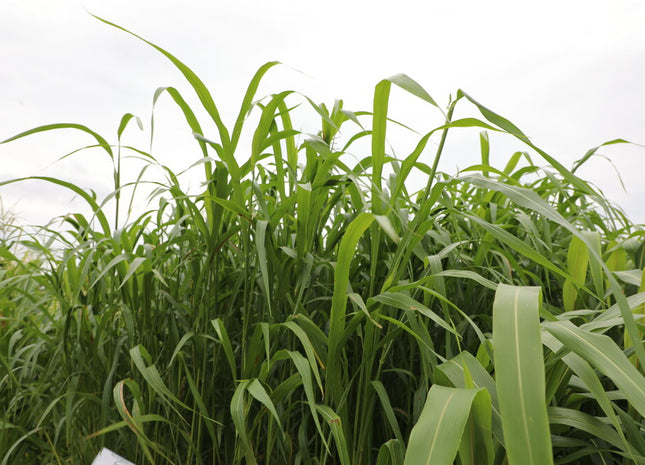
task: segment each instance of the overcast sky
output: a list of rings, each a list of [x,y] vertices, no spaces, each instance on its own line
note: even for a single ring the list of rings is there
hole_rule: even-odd
[[[444,107],[458,87],[516,124],[538,145],[569,167],[590,148],[619,137],[645,145],[645,1],[424,1],[272,1],[58,0],[0,0],[0,140],[44,123],[71,122],[85,124],[115,144],[119,118],[128,111],[141,117],[148,131],[153,92],[160,86],[176,86],[192,98],[180,74],[162,55],[138,40],[91,17],[88,11],[125,27],[170,51],[194,70],[209,87],[228,124],[232,123],[251,75],[265,62],[278,59],[286,65],[272,71],[258,93],[262,95],[291,88],[305,93],[318,102],[333,104],[333,98],[343,98],[348,109],[369,111],[375,83],[395,73],[406,73],[417,81]],[[57,176],[99,191],[110,192],[111,166],[105,156],[95,152],[83,153],[51,165],[61,156],[92,141],[86,136],[63,130],[0,146],[0,180],[33,175]],[[600,152],[611,160],[596,158],[578,173],[596,184],[635,221],[645,223],[645,148],[613,145]],[[0,189],[5,207],[13,207],[25,222],[42,223],[54,216],[77,210],[69,192],[34,181]],[[178,171],[196,161],[195,144],[183,127],[179,112],[165,99],[154,113],[159,121],[159,160]],[[392,115],[419,130],[427,130],[441,123],[439,111],[393,90]],[[450,157],[442,161],[442,169],[452,174],[476,161],[478,152],[477,131],[453,137]],[[492,146],[492,163],[501,167],[516,148],[510,141]],[[124,142],[146,149],[148,135],[129,128]],[[622,174],[627,193],[623,191],[611,163]],[[464,115],[477,116],[475,109],[464,104]]]

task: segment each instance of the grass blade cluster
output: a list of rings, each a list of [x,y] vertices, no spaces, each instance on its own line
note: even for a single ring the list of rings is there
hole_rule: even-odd
[[[38,177],[1,181],[0,186],[28,180],[50,183],[74,193],[87,204],[89,214],[70,212],[56,229],[49,225],[36,232],[2,221],[0,241],[0,463],[89,463],[103,446],[136,463],[195,464],[409,465],[414,464],[645,464],[642,317],[645,304],[645,243],[643,231],[575,172],[593,153],[594,148],[569,170],[527,138],[518,127],[459,90],[444,112],[418,82],[400,74],[377,84],[371,111],[349,111],[340,100],[328,107],[289,90],[261,98],[256,95],[264,75],[278,63],[265,63],[252,78],[232,126],[227,126],[206,84],[174,55],[132,34],[152,46],[183,74],[193,97],[171,86],[156,90],[153,101],[170,96],[195,139],[195,158],[188,169],[204,170],[198,191],[188,191],[182,179],[148,151],[121,145],[125,127],[137,118],[128,113],[119,122],[115,146],[83,124],[53,124],[26,131],[2,142],[9,143],[36,133],[71,129],[87,133],[114,163],[114,191],[101,201],[90,191],[61,179]],[[389,100],[404,90],[440,112],[443,123],[420,134],[413,150],[399,159],[389,147]],[[480,131],[480,162],[453,177],[438,171],[448,138],[457,130]],[[526,147],[496,168],[494,136],[517,138]],[[130,153],[143,167],[132,181],[122,153]],[[299,119],[306,110],[320,125],[306,133]],[[457,107],[469,106],[481,116],[453,119]],[[411,193],[410,179],[423,176],[425,188]],[[146,205],[137,216],[127,206]]]

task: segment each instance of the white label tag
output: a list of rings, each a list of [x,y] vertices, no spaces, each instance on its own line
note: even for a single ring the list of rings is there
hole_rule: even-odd
[[[92,465],[134,465],[133,463],[127,460],[108,449],[107,448],[103,448],[96,457],[92,463]]]

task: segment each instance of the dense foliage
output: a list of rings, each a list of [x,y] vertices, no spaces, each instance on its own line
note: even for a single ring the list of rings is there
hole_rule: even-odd
[[[537,147],[516,127],[460,90],[444,114],[445,124],[419,137],[416,148],[401,160],[386,151],[387,112],[392,84],[440,109],[421,86],[402,74],[377,84],[372,112],[349,112],[338,100],[331,109],[287,91],[255,100],[259,81],[276,63],[265,64],[252,79],[234,125],[226,127],[206,86],[173,55],[153,45],[183,73],[215,127],[217,136],[206,133],[188,103],[176,88],[159,89],[154,99],[167,95],[178,105],[195,137],[195,167],[205,170],[201,193],[186,193],[177,176],[147,152],[122,146],[120,137],[133,115],[123,116],[114,146],[83,125],[50,125],[30,130],[5,142],[39,132],[69,128],[86,132],[115,163],[115,190],[101,203],[88,191],[60,179],[37,178],[72,191],[85,200],[94,213],[67,215],[62,229],[47,228],[35,233],[4,225],[0,247],[0,463],[88,464],[104,445],[136,463],[213,464],[452,464],[645,463],[645,384],[641,316],[645,300],[643,231],[574,172],[597,150],[592,148],[570,171]],[[455,128],[481,129],[481,162],[454,178],[437,170],[447,136]],[[145,169],[133,184],[122,181],[121,153],[127,151],[167,173],[151,195],[158,206],[121,225],[129,203],[143,202],[131,188],[145,183]],[[504,132],[527,145],[499,169],[489,164],[489,132]],[[322,122],[318,135],[303,134],[291,120],[296,104],[307,105]],[[452,119],[456,106],[470,103],[483,117]],[[412,174],[426,178],[425,188],[411,193],[406,183]],[[115,205],[115,218],[108,218],[106,208]]]

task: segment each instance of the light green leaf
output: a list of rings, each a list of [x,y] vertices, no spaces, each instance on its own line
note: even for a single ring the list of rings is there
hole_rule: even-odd
[[[543,327],[559,340],[567,348],[581,357],[599,371],[611,379],[641,416],[645,416],[645,377],[638,371],[612,339],[607,336],[593,333],[580,329],[568,321],[560,321],[543,323]]]
[[[485,395],[481,389],[459,389],[433,385],[429,391],[421,414],[411,433],[405,457],[404,465],[452,465],[455,459],[474,400],[477,395]]]
[[[374,220],[374,215],[364,212],[355,218],[349,225],[340,243],[337,261],[334,273],[334,289],[329,321],[330,326],[329,333],[329,348],[327,366],[327,382],[329,386],[327,392],[334,401],[338,401],[341,393],[340,381],[341,377],[339,359],[340,345],[345,325],[346,309],[350,267],[359,239]]]
[[[270,397],[263,386],[258,379],[252,379],[246,388],[249,393],[257,400],[263,404],[269,411],[273,416],[281,431],[283,431],[282,425],[280,421],[280,418],[274,405]]]
[[[547,415],[545,392],[545,376],[539,322],[539,310],[541,303],[541,290],[536,287],[518,287],[500,284],[496,293],[493,310],[493,335],[495,375],[506,448],[509,465],[544,465],[553,464],[552,447]]]
[[[439,326],[451,333],[457,335],[458,333],[443,319],[423,304],[413,299],[409,296],[400,292],[386,292],[370,299],[371,300],[387,305],[404,310],[410,310],[421,313],[435,322]]]
[[[251,381],[249,380],[244,380],[238,385],[232,396],[230,404],[230,409],[231,417],[235,426],[235,430],[240,439],[246,460],[248,465],[257,465],[257,463],[252,445],[249,439],[246,424],[246,416],[245,393]]]

